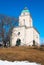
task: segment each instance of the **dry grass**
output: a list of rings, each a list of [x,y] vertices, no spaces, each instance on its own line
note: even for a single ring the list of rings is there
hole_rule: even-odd
[[[23,61],[22,60],[24,61],[27,60],[27,61],[40,63],[43,65],[44,65],[44,47],[39,47],[41,48],[35,47],[12,47],[8,48],[0,48],[0,60],[4,60],[13,61],[17,61],[15,60],[19,61]]]

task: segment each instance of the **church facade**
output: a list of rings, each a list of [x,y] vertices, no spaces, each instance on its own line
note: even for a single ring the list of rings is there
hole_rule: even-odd
[[[19,17],[19,26],[13,28],[11,38],[10,40],[11,46],[30,46],[35,45],[40,46],[40,44],[39,33],[33,26],[33,21],[29,11],[26,7],[21,13],[21,15]]]

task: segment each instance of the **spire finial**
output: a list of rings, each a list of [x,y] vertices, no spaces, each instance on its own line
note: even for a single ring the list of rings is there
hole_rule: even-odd
[[[27,10],[29,8],[25,7],[24,10]]]

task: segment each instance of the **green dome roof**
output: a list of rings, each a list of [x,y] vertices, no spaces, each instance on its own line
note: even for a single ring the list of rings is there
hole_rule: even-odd
[[[23,11],[22,12],[22,13],[27,12],[29,13],[30,12],[27,8],[26,6]]]
[[[23,10],[22,13],[27,12],[29,12],[29,10]]]

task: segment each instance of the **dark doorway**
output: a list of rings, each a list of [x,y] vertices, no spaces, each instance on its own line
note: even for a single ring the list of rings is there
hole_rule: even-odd
[[[35,46],[35,40],[33,40],[33,46]]]
[[[19,46],[21,42],[21,40],[19,39],[17,39],[16,44],[16,46]]]

